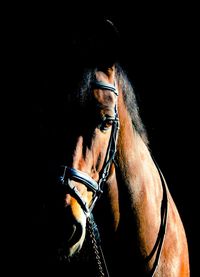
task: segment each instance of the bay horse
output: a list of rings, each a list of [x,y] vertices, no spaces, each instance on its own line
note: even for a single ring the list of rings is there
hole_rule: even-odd
[[[66,271],[66,276],[76,276],[75,271],[79,266],[80,274],[83,263],[86,263],[87,277],[92,271],[91,276],[118,276],[120,271],[123,276],[143,276],[184,277],[189,276],[189,258],[186,234],[179,214],[162,173],[152,156],[145,128],[140,117],[136,97],[132,86],[125,71],[117,61],[103,62],[85,66],[83,63],[80,71],[77,67],[76,84],[73,86],[67,82],[68,92],[63,99],[60,109],[62,122],[60,130],[62,157],[59,157],[59,168],[56,174],[58,179],[57,186],[61,200],[56,202],[55,206],[59,206],[59,223],[56,215],[53,222],[58,236],[56,247],[58,260],[66,267],[71,265],[72,274],[68,275],[70,271]],[[92,270],[90,258],[95,265]],[[56,201],[53,197],[50,201]]]

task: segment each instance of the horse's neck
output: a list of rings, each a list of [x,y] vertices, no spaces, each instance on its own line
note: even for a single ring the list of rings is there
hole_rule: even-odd
[[[152,241],[149,245],[143,245],[145,253],[151,249],[155,240],[155,236],[157,235],[160,223],[160,208],[162,197],[162,187],[160,177],[157,169],[152,159],[149,151],[142,139],[137,133],[132,125],[132,121],[126,108],[119,110],[120,122],[120,130],[118,140],[118,159],[120,175],[120,185],[123,191],[123,199],[126,203],[125,207],[122,205],[124,210],[119,212],[122,215],[130,212],[130,206],[133,212],[132,215],[137,225],[138,235],[141,241]],[[146,234],[149,234],[149,239],[145,238]]]
[[[142,194],[147,197],[156,197],[160,198],[162,190],[160,177],[157,169],[153,161],[149,151],[147,147],[141,138],[131,127],[125,127],[123,132],[121,129],[120,140],[118,161],[123,183],[127,186],[131,193],[135,204],[140,202]]]
[[[120,170],[124,181],[125,185],[129,186],[135,197],[143,190],[147,190],[154,195],[160,196],[159,190],[162,190],[160,184],[161,183],[159,174],[157,169],[152,159],[151,155],[147,146],[144,142],[140,136],[135,130],[133,126],[131,118],[125,106],[122,113],[119,108],[120,116],[120,129],[118,141],[118,151],[119,155],[118,157]]]
[[[120,120],[120,128],[117,149],[117,158],[118,166],[114,170],[112,165],[109,181],[109,192],[111,207],[116,234],[113,238],[114,243],[112,255],[116,255],[116,261],[120,257],[119,264],[121,265],[123,260],[125,266],[128,271],[132,270],[132,261],[135,261],[135,267],[141,268],[149,271],[153,269],[156,264],[154,263],[159,256],[158,243],[159,233],[163,217],[161,213],[165,190],[163,191],[162,181],[160,175],[147,147],[132,125],[132,121],[128,112],[121,98],[121,102],[118,107]],[[189,276],[189,266],[187,240],[185,234],[184,229],[175,205],[168,189],[166,185],[167,192],[168,212],[166,230],[162,253],[156,275],[160,277],[163,273],[167,276],[180,276],[181,271],[183,276]],[[124,255],[119,255],[118,248],[122,254]],[[143,274],[135,274],[138,276],[143,276]]]

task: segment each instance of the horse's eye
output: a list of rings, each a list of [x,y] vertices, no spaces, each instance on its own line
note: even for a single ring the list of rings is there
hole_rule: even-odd
[[[106,131],[111,127],[114,121],[114,118],[106,117],[108,118],[103,119],[103,120],[100,126],[101,131],[105,132]]]

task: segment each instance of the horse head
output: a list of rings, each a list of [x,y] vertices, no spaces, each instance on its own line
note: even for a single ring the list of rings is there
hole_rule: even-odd
[[[87,219],[91,217],[91,214],[96,202],[103,192],[103,185],[112,171],[112,164],[116,150],[116,145],[118,134],[119,125],[118,110],[118,91],[116,77],[115,67],[113,62],[116,58],[115,54],[110,55],[111,59],[106,59],[108,49],[104,48],[109,40],[113,40],[111,33],[112,23],[107,22],[107,30],[102,34],[103,30],[98,29],[98,41],[101,41],[101,46],[97,42],[96,32],[91,35],[94,46],[90,53],[81,53],[77,49],[82,48],[79,41],[74,44],[76,55],[78,51],[81,65],[78,69],[74,65],[74,73],[70,72],[74,77],[74,85],[69,85],[63,105],[59,110],[64,110],[61,121],[63,126],[58,130],[63,134],[63,141],[61,150],[63,154],[59,168],[59,185],[62,191],[62,221],[64,221],[62,227],[63,231],[62,240],[59,247],[59,252],[66,257],[72,257],[81,249],[86,235],[86,227]],[[94,56],[99,50],[101,59],[94,60]],[[63,133],[59,130],[63,129]],[[104,42],[102,44],[102,37]]]

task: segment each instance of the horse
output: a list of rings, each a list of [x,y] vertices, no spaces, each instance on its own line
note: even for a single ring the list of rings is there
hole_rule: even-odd
[[[90,58],[91,63],[84,63],[85,57],[79,62],[79,58],[71,72],[71,82],[64,82],[67,91],[58,103],[52,96],[52,105],[57,105],[57,121],[48,119],[50,125],[56,122],[57,126],[48,150],[51,149],[52,141],[57,143],[55,153],[50,155],[49,169],[49,182],[51,182],[51,177],[56,178],[56,187],[48,201],[52,206],[50,214],[52,215],[51,227],[52,233],[47,243],[48,247],[52,236],[56,237],[55,248],[56,258],[60,266],[66,269],[66,274],[77,275],[86,270],[87,276],[118,276],[120,271],[125,276],[141,276],[188,277],[190,273],[188,248],[186,235],[182,221],[165,179],[151,152],[147,132],[140,116],[138,104],[134,90],[126,72],[114,58],[109,59],[111,49],[107,49],[101,53],[101,59]],[[113,24],[107,20],[108,27],[113,29]],[[102,38],[107,43],[104,32]],[[54,139],[59,135],[59,140]],[[95,51],[96,56],[99,51]]]

